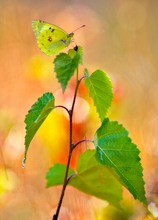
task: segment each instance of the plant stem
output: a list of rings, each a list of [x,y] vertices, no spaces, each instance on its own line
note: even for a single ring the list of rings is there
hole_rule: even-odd
[[[78,82],[78,68],[77,66],[76,77],[76,86]]]
[[[69,152],[67,162],[65,174],[63,186],[60,197],[56,212],[53,216],[52,220],[57,220],[58,218],[58,217],[60,210],[63,199],[65,192],[66,187],[69,181],[72,177],[73,176],[69,177],[68,178],[68,173],[71,159],[73,148],[74,150],[73,139],[73,123],[72,118],[73,120],[73,114],[76,98],[79,85],[81,81],[84,77],[83,77],[79,80],[77,79],[76,87],[75,89],[72,105],[71,109],[69,110],[65,107],[61,105],[55,107],[60,107],[65,109],[68,112],[69,116],[69,130],[70,128],[69,135]],[[78,76],[78,67],[77,69],[77,78]],[[77,146],[79,144],[78,142]]]
[[[69,115],[69,111],[65,106],[59,105],[54,107],[55,108],[62,108],[68,112]]]
[[[91,140],[83,139],[85,140],[81,140],[77,142],[77,143],[73,145],[73,149],[77,147],[76,146],[83,142],[88,142],[95,143],[93,142],[95,141]]]
[[[82,77],[78,80],[77,79],[76,87],[73,100],[71,111],[73,115],[73,113],[74,107],[76,99],[78,89],[79,85],[83,78],[86,78],[84,76]]]
[[[53,217],[53,220],[57,220],[58,218],[59,213],[63,199],[65,191],[68,181],[67,180],[68,176],[68,172],[71,158],[72,153],[72,149],[71,148],[69,152],[68,159],[66,169],[65,175],[64,182],[61,194],[57,208],[56,213]]]

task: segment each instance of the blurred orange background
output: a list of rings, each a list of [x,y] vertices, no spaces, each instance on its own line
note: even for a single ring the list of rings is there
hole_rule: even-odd
[[[99,68],[107,72],[113,83],[114,91],[114,97],[113,104],[108,114],[111,120],[117,120],[127,128],[131,137],[141,151],[140,156],[143,167],[146,193],[150,209],[155,217],[158,216],[158,196],[158,178],[157,174],[158,168],[158,141],[157,137],[158,125],[158,20],[158,0],[142,0],[136,1],[126,0],[100,1],[88,0],[74,1],[68,0],[48,1],[36,0],[32,1],[14,0],[0,0],[0,19],[0,52],[1,56],[0,63],[1,70],[0,77],[0,86],[1,90],[0,101],[0,220],[37,220],[50,219],[55,211],[60,193],[61,187],[46,189],[45,172],[55,163],[65,163],[68,149],[68,120],[63,110],[56,109],[51,113],[34,138],[29,148],[26,169],[22,169],[21,162],[23,158],[25,129],[24,118],[32,104],[45,92],[53,92],[56,99],[56,104],[62,104],[67,106],[71,103],[75,81],[72,79],[64,96],[53,72],[53,57],[47,57],[38,48],[31,24],[32,20],[39,19],[58,25],[69,33],[84,23],[86,27],[75,32],[75,42],[83,47],[83,64],[91,73]],[[119,211],[107,206],[105,202],[83,194],[68,186],[64,200],[59,220],[76,219],[88,220],[119,219],[154,219],[146,214],[145,209],[126,192],[124,198],[124,211]],[[74,119],[74,142],[84,138],[92,139],[96,129],[100,126],[98,116],[87,93],[83,83],[82,83],[79,90]],[[70,167],[75,167],[79,154],[88,148],[93,146],[84,143],[77,148]],[[83,76],[83,67],[80,67],[80,76]]]

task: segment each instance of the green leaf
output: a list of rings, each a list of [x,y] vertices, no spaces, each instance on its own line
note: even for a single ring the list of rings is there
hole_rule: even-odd
[[[80,156],[79,159],[77,167],[77,172],[75,176],[70,179],[69,185],[70,185],[85,193],[96,197],[107,201],[113,205],[117,207],[119,207],[119,203],[122,197],[122,189],[121,184],[117,181],[106,167],[99,164],[95,157],[96,150],[88,150]]]
[[[47,187],[59,185],[62,185],[64,183],[64,179],[66,168],[66,166],[62,164],[56,164],[51,168],[49,169],[46,175],[47,183]],[[68,176],[69,176],[75,173],[70,167],[69,169]]]
[[[87,194],[91,195],[96,197],[107,201],[113,205],[117,207],[118,207],[122,197],[122,189],[121,184],[117,181],[106,167],[98,163],[98,162],[95,157],[95,150],[89,150],[79,156],[78,164],[76,174],[70,167],[69,170],[69,176],[74,174],[74,175],[70,180],[68,184]],[[65,174],[66,166],[61,164],[56,164],[51,168],[50,168],[46,175],[47,183],[47,187],[58,185],[62,185],[63,183]]]
[[[88,72],[89,71],[85,70],[85,76],[86,76],[85,80],[85,84],[88,90],[89,94],[89,95],[93,100],[95,106],[101,120],[102,121],[103,121],[106,115],[107,111],[111,104],[113,95],[112,90],[112,85],[110,80],[108,76],[103,71],[99,70],[97,70],[94,72],[88,77]]]
[[[65,91],[67,86],[68,82],[73,75],[78,66],[79,62],[81,62],[81,54],[80,50],[79,52],[72,49],[71,48],[68,52],[68,54],[64,53],[61,53],[55,58],[54,63],[55,67],[54,70],[56,73],[57,78],[61,85],[63,92]]]
[[[73,60],[76,55],[77,52],[78,56],[80,56],[80,58],[79,63],[82,64],[83,50],[81,46],[75,46],[74,49],[70,49],[68,52],[68,54]]]
[[[25,164],[27,152],[29,147],[30,143],[32,140],[37,131],[40,127],[46,118],[54,107],[54,98],[53,94],[48,92],[48,93],[43,94],[43,96],[39,98],[35,104],[33,104],[31,108],[25,118],[26,129],[25,144],[25,150],[24,161],[23,161]]]
[[[146,203],[145,193],[144,188],[144,184],[142,171],[142,167],[140,161],[139,155],[139,151],[136,145],[132,143],[130,138],[128,137],[128,133],[126,129],[121,125],[116,122],[111,122],[106,118],[103,122],[101,126],[96,132],[95,137],[96,157],[98,161],[102,164],[107,166],[113,169],[113,173],[127,189],[131,192],[135,199],[137,199],[144,203]]]

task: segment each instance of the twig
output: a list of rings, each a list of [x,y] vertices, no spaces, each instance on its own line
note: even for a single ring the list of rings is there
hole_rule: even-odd
[[[57,107],[55,108],[60,107],[64,109],[68,112],[69,116],[69,122],[70,128],[69,126],[70,131],[69,142],[70,140],[69,145],[69,152],[67,162],[65,174],[64,181],[60,197],[56,212],[53,216],[52,220],[57,220],[58,218],[58,217],[60,210],[63,199],[65,192],[66,187],[68,183],[72,177],[73,176],[68,177],[68,173],[71,159],[73,148],[74,150],[73,139],[73,128],[72,130],[73,123],[72,121],[74,108],[77,94],[78,88],[81,81],[84,77],[84,76],[79,80],[77,80],[75,91],[74,95],[71,109],[69,111],[65,106],[59,105],[54,107]],[[77,146],[79,143],[79,142],[75,145]],[[78,78],[78,74],[77,72],[77,76]],[[82,142],[84,141],[80,141],[80,143]],[[78,67],[77,70],[78,72]]]

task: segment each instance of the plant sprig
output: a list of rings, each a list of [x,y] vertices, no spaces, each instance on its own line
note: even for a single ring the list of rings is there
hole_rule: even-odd
[[[111,121],[107,116],[107,112],[112,102],[113,94],[111,81],[106,73],[99,69],[90,74],[86,68],[84,71],[83,75],[79,80],[79,65],[82,65],[82,48],[78,45],[75,49],[71,49],[66,53],[61,53],[54,58],[54,71],[64,93],[66,91],[68,84],[72,77],[76,73],[76,82],[72,104],[70,109],[62,105],[55,105],[55,96],[50,92],[45,93],[33,104],[25,118],[26,128],[24,162],[26,162],[27,154],[31,141],[42,124],[54,108],[62,108],[69,114],[69,131],[67,135],[69,135],[69,151],[66,165],[60,164],[55,164],[46,172],[47,187],[62,185],[61,193],[55,214],[53,215],[52,220],[57,220],[59,215],[66,188],[69,184],[70,185],[85,193],[107,201],[112,205],[119,208],[121,206],[122,192],[122,186],[126,187],[133,196],[136,199],[145,204],[146,204],[143,175],[143,170],[140,162],[139,151],[137,147],[128,136],[128,131],[116,121]],[[82,139],[75,143],[73,141],[73,118],[78,89],[82,80],[84,80],[85,86],[87,88],[89,95],[92,99],[101,122],[100,126],[95,132],[93,140],[87,139]],[[84,142],[91,143],[94,147],[94,149],[88,150],[81,154],[79,157],[76,170],[71,169],[70,165],[73,150]]]

